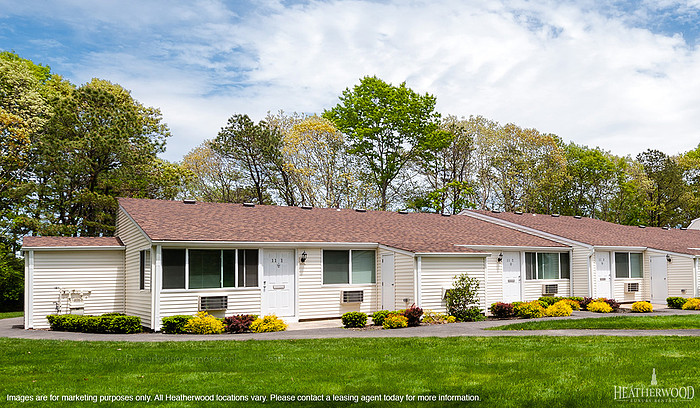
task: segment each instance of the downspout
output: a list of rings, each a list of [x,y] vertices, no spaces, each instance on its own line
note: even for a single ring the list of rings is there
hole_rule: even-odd
[[[24,307],[25,311],[24,326],[25,329],[33,329],[33,283],[34,261],[34,251],[31,250],[26,252],[25,261],[25,300]]]
[[[590,297],[594,297],[593,294],[593,279],[594,281],[593,270],[592,265],[594,261],[593,258],[595,251],[592,247],[588,255],[588,273],[589,277],[588,282],[588,296]]]
[[[422,299],[421,283],[422,265],[422,256],[417,256],[416,276],[415,283],[415,289],[416,297],[415,302],[417,307],[421,307]]]
[[[152,262],[151,277],[152,305],[152,314],[151,329],[155,331],[160,331],[161,327],[160,308],[160,299],[162,275],[162,246],[158,244],[155,248],[155,262]]]

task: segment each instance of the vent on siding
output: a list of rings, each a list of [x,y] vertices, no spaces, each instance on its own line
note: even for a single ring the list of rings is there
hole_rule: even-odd
[[[364,291],[360,290],[356,290],[352,291],[341,291],[341,303],[362,303],[364,300]]]
[[[628,292],[639,292],[639,283],[637,282],[633,283],[626,283],[625,287],[625,291]]]
[[[226,310],[228,307],[228,296],[209,296],[207,297],[199,297],[199,311],[210,310]]]
[[[543,287],[542,293],[546,295],[555,294],[559,293],[558,292],[558,284],[544,284]]]

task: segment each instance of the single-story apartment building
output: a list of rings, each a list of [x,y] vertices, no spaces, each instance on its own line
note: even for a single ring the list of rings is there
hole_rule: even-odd
[[[206,310],[219,317],[237,314],[276,315],[288,321],[336,318],[348,311],[372,312],[384,309],[402,309],[414,304],[435,311],[445,312],[444,292],[452,287],[454,276],[465,273],[479,280],[480,306],[485,310],[492,302],[536,299],[544,294],[560,296],[605,296],[624,301],[661,299],[651,287],[652,270],[662,256],[669,280],[667,293],[689,296],[697,292],[697,258],[700,252],[700,231],[670,231],[619,226],[589,219],[527,215],[535,219],[547,219],[552,225],[528,225],[511,220],[516,214],[469,211],[456,215],[338,209],[122,198],[119,204],[115,237],[24,237],[23,248],[25,259],[25,325],[26,329],[48,327],[46,316],[53,313],[98,314],[117,311],[140,317],[143,325],[158,332],[163,317]],[[601,237],[615,235],[616,239],[598,240],[570,232],[572,225],[555,221],[586,224]],[[602,262],[608,262],[609,276],[599,272],[605,268],[594,265],[599,252]],[[597,280],[606,277],[610,283],[608,293]],[[623,230],[636,232],[618,235]],[[655,236],[673,237],[670,241]]]
[[[614,298],[620,302],[632,302],[642,300],[650,300],[656,303],[664,303],[667,296],[697,297],[700,292],[700,231],[695,229],[679,229],[621,225],[585,217],[535,214],[516,212],[494,212],[474,210],[465,210],[461,214],[472,218],[490,222],[522,232],[526,232],[569,245],[573,255],[572,284],[574,296],[584,296]],[[521,275],[531,273],[522,268]]]
[[[465,273],[480,280],[479,297],[482,308],[502,298],[501,264],[509,262],[509,251],[531,251],[558,258],[556,281],[560,295],[570,293],[570,245],[470,217],[419,213],[276,206],[139,199],[120,199],[115,237],[25,237],[23,247],[26,263],[25,328],[48,328],[46,316],[53,313],[75,313],[96,314],[116,311],[139,316],[146,327],[159,330],[162,317],[207,310],[218,316],[246,313],[262,315],[275,314],[289,321],[340,317],[346,311],[373,312],[377,310],[406,308],[414,303],[426,309],[445,312],[444,292],[452,286],[454,276]],[[527,294],[541,296],[544,281],[524,284]]]

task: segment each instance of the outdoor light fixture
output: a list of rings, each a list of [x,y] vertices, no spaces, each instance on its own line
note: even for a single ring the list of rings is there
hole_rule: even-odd
[[[307,254],[304,250],[304,252],[302,252],[300,259],[300,261],[302,264],[306,262],[307,258]]]
[[[503,253],[501,253],[503,252],[499,253],[497,260],[498,262],[502,262],[503,258]]]
[[[670,262],[668,263],[672,262],[672,259],[670,255],[668,254],[666,254],[666,258],[667,262]]]

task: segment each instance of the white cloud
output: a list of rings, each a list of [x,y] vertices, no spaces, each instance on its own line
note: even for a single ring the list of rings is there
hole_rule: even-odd
[[[435,94],[441,113],[461,115],[481,114],[489,118],[558,134],[566,141],[601,147],[617,154],[634,154],[651,147],[673,154],[696,147],[700,122],[700,52],[680,34],[664,34],[654,28],[654,13],[662,9],[685,14],[699,3],[668,1],[631,9],[600,9],[597,2],[463,1],[378,1],[313,1],[287,6],[272,0],[260,5],[208,1],[172,3],[136,2],[67,2],[40,12],[74,29],[72,41],[87,41],[93,50],[79,54],[68,65],[66,55],[47,54],[55,71],[70,70],[72,80],[83,83],[95,75],[125,85],[144,104],[160,107],[174,134],[165,157],[175,161],[205,138],[213,138],[232,113],[247,113],[260,120],[268,110],[319,112],[334,105],[343,88],[354,86],[363,75],[376,75],[395,84],[405,81],[413,90]],[[15,14],[29,13],[34,7],[15,6]]]

